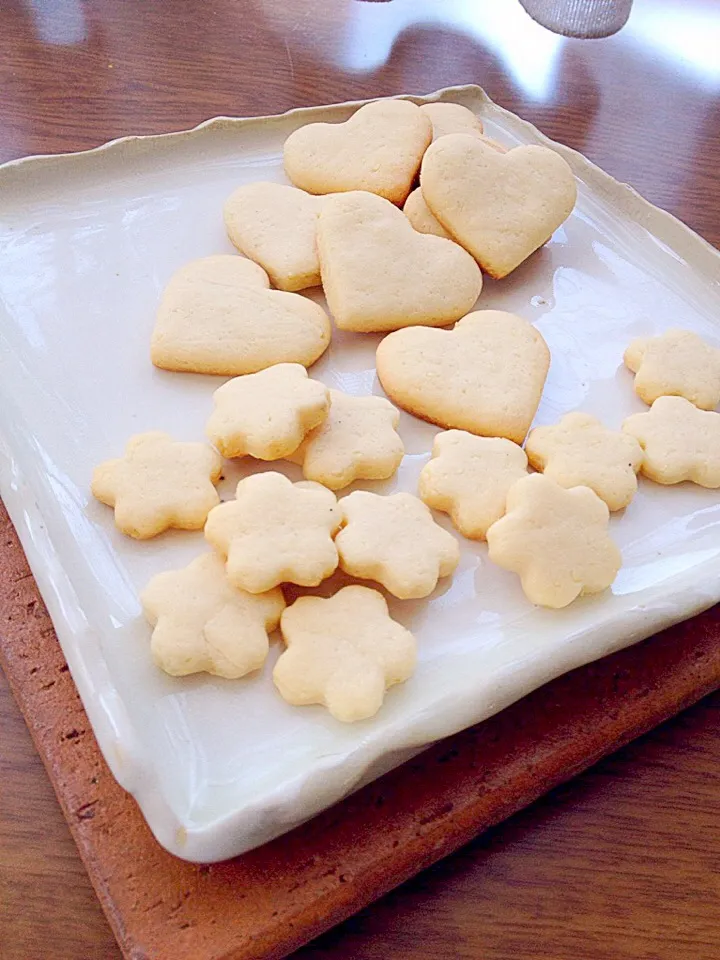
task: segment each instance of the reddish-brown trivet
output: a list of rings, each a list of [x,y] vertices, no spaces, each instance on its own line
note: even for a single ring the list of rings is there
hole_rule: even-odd
[[[491,719],[445,741],[286,836],[233,861],[210,866],[191,865],[169,855],[154,841],[134,801],[114,781],[103,761],[71,679],[48,616],[9,519],[0,504],[0,660],[37,745],[93,883],[126,958],[139,960],[238,960],[281,957],[579,771],[720,686],[720,607],[615,655],[561,677]]]

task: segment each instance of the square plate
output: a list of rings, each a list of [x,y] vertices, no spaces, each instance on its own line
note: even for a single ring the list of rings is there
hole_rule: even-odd
[[[288,830],[429,743],[491,715],[556,675],[636,641],[720,600],[720,504],[718,494],[686,484],[668,489],[644,482],[630,507],[610,522],[624,565],[611,591],[554,613],[527,603],[514,577],[488,563],[485,546],[462,540],[462,560],[456,575],[427,601],[391,604],[393,614],[417,634],[420,660],[413,680],[390,691],[378,717],[360,724],[341,726],[319,708],[292,709],[275,694],[269,674],[279,643],[261,675],[235,683],[207,677],[172,680],[153,668],[136,594],[154,573],[182,565],[206,548],[200,534],[171,533],[149,543],[132,542],[115,531],[110,512],[88,496],[92,467],[121,450],[129,434],[164,429],[181,439],[201,439],[218,378],[160,372],[150,365],[147,346],[161,289],[175,269],[198,256],[231,251],[221,221],[221,203],[237,184],[262,179],[282,180],[281,144],[293,128],[310,121],[346,119],[358,103],[253,119],[216,119],[186,133],[121,140],[83,154],[20,160],[0,169],[0,490],[20,536],[103,753],[120,783],[135,795],[158,841],[181,858],[209,861],[235,855]],[[633,395],[631,375],[622,367],[622,351],[632,337],[682,325],[720,343],[720,255],[696,235],[567,148],[554,145],[571,163],[580,183],[577,209],[548,245],[503,282],[487,281],[478,306],[513,310],[537,324],[551,348],[552,364],[537,422],[552,422],[569,409],[587,409],[612,426],[643,406]],[[313,375],[350,393],[381,393],[374,371],[375,336],[335,333],[330,351],[313,369]],[[482,116],[488,133],[508,145],[549,142],[532,127],[492,103],[474,86],[413,99],[461,101]],[[437,429],[403,414],[400,429],[408,452],[396,478],[371,490],[414,489]],[[232,464],[220,493],[228,497],[243,470]]]

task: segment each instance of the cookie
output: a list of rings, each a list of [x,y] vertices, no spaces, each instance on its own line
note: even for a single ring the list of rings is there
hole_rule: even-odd
[[[399,209],[386,200],[367,192],[355,191],[326,198],[318,220],[317,241],[323,286],[330,311],[339,329],[361,332],[387,331],[414,325],[442,326],[457,320],[474,306],[482,286],[481,272],[471,256],[453,241],[418,233]]]
[[[315,239],[316,223],[322,200],[294,187],[270,182],[245,184],[234,191],[224,205],[224,221],[230,240],[241,253],[261,266],[267,273],[274,287],[284,291],[297,291],[320,284],[320,271]]]
[[[330,322],[324,311],[318,304],[297,294],[268,290],[269,282],[265,271],[253,262],[234,255],[218,255],[191,262],[175,273],[164,291],[151,340],[151,359],[155,366],[169,370],[224,375],[241,375],[256,372],[276,363],[296,362],[308,367],[325,351],[330,341]]]
[[[517,147],[503,154],[477,137],[464,134],[452,134],[435,141],[423,157],[420,182],[424,198],[429,208],[452,237],[473,255],[484,271],[496,279],[503,278],[546,242],[571,213],[576,199],[576,182],[569,164],[550,148],[534,145]]]
[[[266,461],[281,459],[296,451],[309,431],[321,424],[326,419],[330,404],[329,392],[323,384],[309,378],[306,370],[301,364],[277,364],[260,372],[232,379],[216,390],[213,396],[215,408],[206,426],[207,436],[224,457],[233,458],[248,455]]]
[[[341,515],[334,493],[318,484],[305,482],[293,483],[280,473],[268,472],[249,476],[238,482],[235,500],[221,504],[210,511],[205,528],[205,538],[226,560],[227,575],[233,585],[254,594],[263,593],[284,582],[294,583],[303,586],[316,586],[337,568],[338,556],[333,540],[340,523]]]
[[[463,133],[473,135],[483,135],[483,123],[471,110],[457,103],[439,102],[434,102],[421,105],[420,109],[431,121],[434,141],[440,137],[453,133]]]
[[[702,409],[712,411],[720,404],[720,349],[710,345],[692,331],[674,329],[656,337],[638,338],[631,343],[624,354],[624,363],[635,375],[634,388],[637,395],[650,406],[660,396],[681,396]]]
[[[398,599],[414,599],[428,596],[436,587],[439,579],[453,573],[459,561],[459,546],[456,538],[436,523],[429,508],[416,497],[404,492],[386,496],[363,491],[355,491],[339,501],[342,514],[342,528],[335,539],[341,569],[352,576],[377,581]]]
[[[418,171],[423,154],[432,140],[432,122],[416,105],[406,100],[378,100],[360,108],[344,123],[314,123],[300,127],[289,136],[284,145],[284,166],[289,179],[298,187],[312,194],[353,191],[369,191],[400,205],[406,199]]]
[[[574,412],[564,416],[557,425],[538,427],[530,431],[524,448],[531,465],[566,488],[582,485],[589,487],[605,502],[612,512],[627,507],[637,490],[637,477],[643,458],[642,448],[629,434],[607,428],[596,418],[586,413]]]
[[[416,645],[413,635],[390,617],[386,601],[378,591],[359,585],[346,586],[328,599],[306,596],[298,599],[283,612],[281,629],[287,648],[280,656],[273,671],[273,680],[283,699],[295,706],[323,704],[337,721],[350,722],[371,718],[379,711],[388,687],[407,680],[414,672],[416,661]]]
[[[397,331],[384,338],[377,350],[377,373],[384,390],[393,401],[415,415],[444,427],[462,429],[479,435],[505,437],[518,443],[523,441],[539,404],[550,361],[549,350],[541,335],[531,324],[519,317],[502,311],[487,310],[471,313],[458,322],[452,331],[436,330],[418,327]]]
[[[643,450],[642,474],[657,483],[674,484],[687,480],[708,488],[720,488],[720,414],[699,409],[683,397],[662,396],[655,400],[649,412],[634,414],[626,419],[622,426],[623,431],[636,439]]]
[[[356,397],[330,389],[331,406],[327,419],[308,436],[295,454],[291,455],[291,460],[302,465],[304,475],[308,480],[317,481],[332,490],[338,490],[357,480],[382,480],[391,477],[399,467],[404,454],[403,443],[397,431],[400,415],[396,408],[383,397],[371,396]]]
[[[497,141],[485,135],[477,136],[478,140],[479,138],[485,144],[493,149],[497,152],[504,154],[508,152],[508,148],[504,145]]]
[[[553,608],[564,608],[580,595],[601,593],[613,583],[621,564],[620,552],[608,534],[609,508],[589,487],[579,486],[567,490],[545,475],[532,474],[515,482],[508,493],[506,515],[489,527],[487,533],[488,553],[492,562],[519,575],[524,593],[532,603]]]
[[[501,152],[506,152],[506,147],[484,134],[482,121],[469,109],[459,104],[443,102],[435,102],[436,103],[423,104],[420,109],[429,117],[433,126],[433,140],[437,140],[439,137],[458,133],[470,134],[482,140]]]
[[[461,430],[450,430],[438,434],[434,440],[432,458],[421,471],[419,479],[419,495],[423,502],[432,508],[449,514],[455,527],[467,538],[480,540],[485,539],[487,528],[504,514],[508,490],[514,482],[527,474],[527,457],[522,448],[511,441],[503,438],[479,437]]]
[[[262,667],[269,652],[268,634],[276,628],[285,605],[282,591],[278,588],[266,593],[253,595],[232,586],[227,577],[224,564],[219,556],[209,553],[198,557],[183,569],[164,572],[154,576],[140,596],[146,618],[153,627],[151,649],[154,662],[161,669],[174,677],[204,672],[229,679],[237,679]]]
[[[452,239],[445,229],[434,216],[425,202],[419,187],[410,193],[403,207],[403,212],[415,230],[421,233],[433,235],[447,239]]]
[[[92,494],[103,503],[114,508],[116,525],[123,533],[136,539],[150,539],[170,528],[193,530],[202,529],[210,510],[220,502],[214,485],[218,483],[222,472],[222,459],[213,449],[202,443],[175,441],[163,432],[148,432],[131,437],[121,458],[103,462],[94,471],[91,484]]]

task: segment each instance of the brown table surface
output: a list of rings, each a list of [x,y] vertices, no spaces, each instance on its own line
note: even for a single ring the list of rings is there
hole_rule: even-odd
[[[0,11],[0,162],[29,154],[85,149],[117,136],[183,129],[214,115],[269,114],[297,106],[405,92],[423,92],[458,83],[480,83],[495,100],[581,152],[685,221],[715,245],[720,246],[720,68],[718,64],[720,5],[714,0],[636,0],[631,20],[620,35],[601,41],[563,40],[532,26],[515,0],[395,0],[368,4],[354,0],[121,0],[3,0]],[[415,879],[300,952],[303,957],[410,958],[428,956],[578,960],[583,957],[709,960],[720,956],[720,841],[717,775],[720,768],[720,696],[715,695],[636,742]],[[0,955],[3,960],[113,960],[119,956],[28,734],[0,674]]]

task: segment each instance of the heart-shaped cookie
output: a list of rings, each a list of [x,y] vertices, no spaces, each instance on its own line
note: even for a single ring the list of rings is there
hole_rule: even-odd
[[[549,350],[541,335],[529,322],[509,312],[487,310],[468,314],[450,331],[414,327],[392,333],[381,342],[377,351],[377,373],[384,390],[397,404],[415,415],[447,428],[459,428],[481,436],[504,437],[522,444],[539,404],[550,361]]]
[[[314,123],[298,128],[287,139],[284,146],[284,164],[287,175],[296,186],[313,194],[366,190],[380,195],[397,204],[403,203],[409,193],[424,153],[432,139],[432,123],[419,107],[409,101],[392,99],[373,102],[362,107],[348,120],[342,123]]]
[[[465,133],[479,138],[500,152],[506,152],[506,148],[498,142],[484,135],[482,121],[471,110],[457,103],[440,101],[421,105],[420,109],[430,118],[433,128],[433,140],[454,133]]]
[[[431,212],[423,198],[421,189],[418,187],[410,193],[403,207],[403,212],[410,222],[415,230],[421,233],[430,234],[448,239],[452,239],[448,233]]]
[[[470,110],[458,103],[437,101],[421,105],[420,109],[431,121],[433,129],[433,139],[453,133],[467,133],[471,135],[483,135],[483,122]]]
[[[191,262],[175,273],[164,290],[151,340],[151,359],[155,366],[170,370],[225,375],[238,375],[256,372],[277,363],[294,362],[309,366],[325,351],[330,341],[330,322],[323,309],[312,301],[297,294],[270,290],[268,277],[263,269],[253,262],[234,255],[217,255]]]
[[[320,273],[315,240],[316,223],[323,200],[287,185],[270,182],[245,184],[234,191],[224,205],[224,219],[229,238],[241,253],[264,268],[275,287],[287,291],[297,291],[320,284]]]
[[[453,241],[417,232],[403,212],[387,200],[367,192],[356,191],[325,198],[317,226],[317,241],[323,285],[330,310],[339,329],[364,332],[393,330],[413,325],[443,326],[451,323],[472,309],[481,290],[482,282],[481,272],[471,256]]]
[[[494,278],[503,278],[546,242],[571,213],[576,199],[576,183],[570,165],[550,148],[534,145],[518,147],[503,154],[476,136],[452,133],[435,141],[425,153],[421,170],[421,186],[424,199],[434,215],[457,241],[472,254],[483,269]]]

